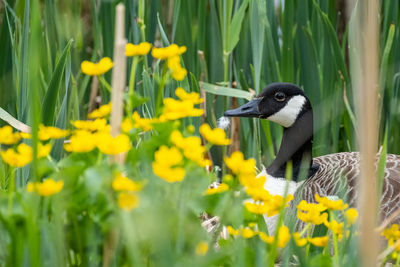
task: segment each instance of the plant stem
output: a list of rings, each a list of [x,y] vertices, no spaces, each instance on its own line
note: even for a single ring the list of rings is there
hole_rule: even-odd
[[[128,99],[128,112],[132,112],[133,102],[133,98],[135,82],[136,73],[136,69],[139,61],[139,57],[137,56],[136,55],[133,59],[133,60],[130,77],[129,86],[129,90],[128,94],[129,98]]]
[[[160,113],[161,106],[162,102],[164,89],[166,81],[167,76],[167,72],[168,68],[166,62],[163,67],[162,76],[161,81],[158,88],[157,98],[156,102],[155,111],[156,115],[159,115]]]
[[[111,93],[112,92],[111,85],[106,81],[102,75],[98,75],[98,79],[103,86],[107,89],[107,91]]]

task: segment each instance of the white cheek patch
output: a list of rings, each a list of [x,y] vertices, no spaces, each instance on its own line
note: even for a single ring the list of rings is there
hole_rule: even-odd
[[[291,98],[284,107],[274,114],[266,118],[266,119],[277,123],[287,128],[291,126],[295,121],[302,108],[306,101],[305,97],[300,95],[298,95]]]

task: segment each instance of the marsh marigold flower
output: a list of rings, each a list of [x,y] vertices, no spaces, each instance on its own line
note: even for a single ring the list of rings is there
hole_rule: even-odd
[[[44,196],[50,196],[55,194],[61,191],[64,185],[64,183],[62,180],[58,181],[54,181],[54,180],[50,178],[51,179],[47,179],[40,183],[41,182],[29,182],[27,185],[27,191],[30,192],[37,192],[39,195]]]
[[[50,126],[39,125],[38,138],[42,141],[46,141],[50,139],[56,139],[63,138],[69,135],[69,131],[67,130],[60,129],[56,127]]]
[[[389,228],[385,229],[381,234],[383,236],[388,240],[396,240],[400,238],[399,224],[394,224]]]
[[[216,187],[212,188],[208,188],[205,193],[205,195],[210,195],[224,192],[229,190],[229,186],[227,184],[223,183],[220,184]]]
[[[139,206],[139,197],[136,195],[132,193],[127,192],[123,192],[118,195],[118,206],[122,209],[126,211],[129,211]]]
[[[153,129],[153,123],[157,123],[158,121],[154,119],[146,118],[141,118],[139,114],[135,111],[132,116],[133,122],[134,122],[133,127],[142,129],[144,131],[148,131],[152,129]]]
[[[199,94],[195,92],[187,93],[183,88],[179,87],[175,90],[176,97],[177,96],[180,100],[185,101],[189,101],[193,103],[194,104],[199,104],[204,102],[204,99],[199,97],[201,96]]]
[[[5,151],[0,151],[0,154],[4,162],[5,162],[9,165],[15,167],[22,167],[26,165],[32,161],[32,148],[29,146],[23,143],[22,143],[17,146],[17,151],[16,151],[12,148],[10,148]]]
[[[286,246],[290,239],[290,235],[289,230],[287,226],[282,225],[279,229],[278,232],[278,238],[277,243],[278,247],[282,248]],[[271,244],[274,242],[275,238],[275,236],[269,236],[264,233],[265,232],[260,232],[259,235],[260,239],[269,244]]]
[[[130,43],[127,44],[125,48],[125,55],[128,56],[140,56],[147,55],[149,52],[152,46],[153,45],[147,42],[143,42],[137,45]]]
[[[340,223],[335,220],[333,220],[329,222],[327,221],[324,222],[325,226],[331,230],[331,231],[337,235],[338,235],[339,240],[341,239],[343,232],[344,223],[342,222]]]
[[[16,133],[13,133],[12,127],[7,125],[1,128],[0,129],[0,144],[11,145],[11,144],[15,144],[20,141],[21,137],[20,134]]]
[[[332,200],[331,200],[327,197],[322,197],[317,194],[315,194],[315,200],[319,203],[327,207],[327,209],[334,210],[343,210],[347,208],[349,204],[345,204],[342,199]]]
[[[92,151],[95,147],[96,149],[97,139],[97,135],[85,130],[77,130],[79,131],[75,131],[74,135],[70,137],[70,142],[66,144],[64,144],[64,149],[69,152],[87,152]]]
[[[230,139],[226,138],[226,136],[225,131],[219,128],[211,129],[211,127],[207,124],[202,124],[199,129],[201,135],[210,143],[216,145],[228,145],[231,143]]]
[[[318,225],[323,223],[327,220],[328,216],[329,215],[325,212],[326,208],[324,205],[320,204],[312,203],[308,203],[304,200],[301,200],[297,207],[298,211],[297,212],[297,217],[304,222],[308,223],[309,222],[314,223],[312,224]]]
[[[109,127],[111,126],[107,125],[107,120],[103,118],[97,118],[99,119],[91,120],[79,120],[73,121],[71,122],[75,128],[82,130],[91,131],[98,131],[102,130],[107,131],[111,128]]]
[[[133,192],[135,191],[139,191],[142,189],[142,185],[139,184],[131,180],[122,174],[121,173],[117,173],[115,176],[114,180],[113,178],[112,186],[115,191],[129,191]]]
[[[349,225],[354,224],[358,216],[358,214],[357,210],[353,208],[349,208],[347,211],[346,209],[345,216],[348,223]]]
[[[208,244],[206,242],[202,241],[198,243],[196,247],[195,251],[197,255],[203,256],[207,253],[208,249]]]
[[[102,118],[108,116],[111,112],[112,107],[112,103],[110,101],[110,103],[100,106],[99,108],[94,110],[90,113],[88,114],[88,118],[91,119]]]
[[[176,166],[181,164],[183,159],[181,152],[175,147],[169,148],[165,146],[161,146],[159,150],[155,154],[155,160],[152,165],[154,174],[155,174],[166,181],[171,183],[181,181],[184,179],[185,173],[185,169]]]
[[[81,70],[84,74],[92,76],[97,76],[105,73],[110,70],[113,66],[113,64],[112,60],[108,57],[103,57],[98,63],[94,63],[86,60],[81,63]]]
[[[181,118],[188,117],[196,117],[200,116],[205,112],[201,109],[194,108],[194,104],[192,102],[188,101],[182,101],[176,100],[172,98],[167,98],[163,100],[164,105],[164,109],[163,113],[160,117],[160,121],[176,120]]]
[[[230,235],[234,236],[238,236],[240,234],[240,230],[239,229],[235,229],[231,226],[227,226],[227,231]]]
[[[247,239],[250,238],[251,238],[257,234],[258,233],[254,231],[250,228],[248,227],[244,227],[246,228],[241,229],[241,235],[242,237]]]
[[[321,247],[325,247],[328,244],[329,238],[328,236],[323,236],[319,237],[307,238],[308,242],[314,245],[315,246]]]
[[[292,234],[294,240],[296,245],[300,247],[302,247],[306,245],[307,243],[307,238],[302,238],[300,234],[301,233],[296,232]]]
[[[96,144],[98,148],[102,153],[110,155],[116,155],[121,153],[126,152],[131,148],[131,144],[130,140],[128,136],[124,134],[120,134],[115,137],[114,137],[108,132],[100,132],[96,134],[97,136],[97,144]]]
[[[170,46],[162,48],[153,48],[151,53],[153,57],[158,59],[162,60],[176,56],[178,56],[186,52],[186,47],[184,46],[179,46],[175,44],[171,44]]]

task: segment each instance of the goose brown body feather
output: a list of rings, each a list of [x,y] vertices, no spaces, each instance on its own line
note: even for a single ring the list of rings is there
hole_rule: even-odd
[[[301,187],[301,197],[309,202],[315,202],[314,195],[317,193],[322,196],[328,196],[337,195],[346,199],[351,206],[355,206],[358,192],[356,184],[360,171],[360,152],[342,152],[340,153],[330,154],[314,158],[313,162],[319,165],[318,171],[312,176],[305,181]],[[400,208],[400,155],[387,154],[381,198],[380,211],[381,219],[387,218],[395,211]],[[394,222],[400,223],[400,217],[397,217]],[[376,162],[376,167],[379,159],[377,155]]]

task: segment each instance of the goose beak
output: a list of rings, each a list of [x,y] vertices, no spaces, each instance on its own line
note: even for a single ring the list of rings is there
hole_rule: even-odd
[[[259,99],[254,99],[243,105],[235,109],[229,110],[224,113],[224,116],[229,117],[260,117],[262,114],[259,112],[258,107],[259,103],[261,100],[261,98],[257,98]]]

